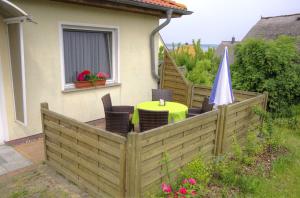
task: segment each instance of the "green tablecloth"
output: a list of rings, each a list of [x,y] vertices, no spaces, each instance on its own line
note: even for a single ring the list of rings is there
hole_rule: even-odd
[[[159,105],[159,101],[147,101],[149,102],[144,102],[139,104],[135,107],[132,119],[132,123],[136,126],[139,122],[138,108],[139,109],[157,111],[169,111],[169,123],[173,122],[177,122],[185,119],[188,109],[188,107],[182,104],[174,102],[166,102],[166,104],[165,106],[161,106]]]

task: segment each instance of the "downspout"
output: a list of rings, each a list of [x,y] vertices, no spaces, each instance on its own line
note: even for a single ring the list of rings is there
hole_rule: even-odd
[[[156,72],[155,67],[156,67],[155,62],[156,64],[155,57],[155,35],[162,29],[170,23],[172,16],[173,11],[174,10],[170,9],[166,11],[167,17],[167,18],[165,22],[160,25],[151,32],[150,38],[150,42],[151,58],[151,70],[152,76],[155,80],[159,82],[160,78]]]

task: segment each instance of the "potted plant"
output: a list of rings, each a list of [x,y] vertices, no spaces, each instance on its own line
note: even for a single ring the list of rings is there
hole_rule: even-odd
[[[89,70],[85,70],[80,73],[79,73],[77,77],[77,81],[75,81],[75,87],[78,88],[86,88],[96,86],[101,86],[105,85],[106,81],[106,80],[109,76],[110,75],[102,72],[100,72],[96,74],[92,74]]]

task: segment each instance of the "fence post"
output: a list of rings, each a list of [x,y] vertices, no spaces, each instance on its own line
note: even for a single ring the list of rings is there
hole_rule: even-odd
[[[215,155],[219,155],[223,153],[224,142],[225,128],[226,119],[227,105],[222,105],[218,107],[219,112],[218,113],[218,117],[216,133],[216,142]]]
[[[126,198],[140,198],[141,194],[140,172],[140,168],[139,141],[139,134],[135,132],[132,132],[128,134],[127,141],[127,148],[126,173]]]
[[[42,109],[50,110],[49,109],[48,103],[42,103],[40,104],[41,112],[41,116],[42,130],[44,142],[43,145],[44,143],[44,157],[46,158],[44,158],[46,162],[48,160],[47,157],[46,143],[46,139],[45,128],[44,121],[45,117],[44,119],[44,113],[43,115]]]
[[[192,106],[193,96],[194,85],[193,84],[189,84],[188,86],[187,95],[187,106],[190,107]]]
[[[262,93],[265,95],[264,100],[264,110],[267,110],[268,94],[269,93],[265,91],[265,92]]]

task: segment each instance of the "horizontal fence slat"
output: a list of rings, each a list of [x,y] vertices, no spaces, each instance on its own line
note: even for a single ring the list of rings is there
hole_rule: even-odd
[[[54,117],[55,118],[63,121],[64,122],[69,123],[74,126],[81,128],[84,130],[88,130],[87,131],[106,138],[110,139],[119,143],[124,143],[126,142],[126,138],[113,133],[110,133],[102,130],[93,126],[78,121],[59,114],[46,109],[41,109],[41,112],[46,115],[50,117]]]
[[[46,136],[47,136],[51,137],[57,141],[61,142],[63,144],[68,146],[72,148],[77,152],[84,154],[88,157],[98,160],[99,163],[109,168],[111,168],[115,171],[118,172],[119,165],[117,164],[120,162],[116,161],[113,161],[101,155],[101,153],[97,154],[79,145],[74,142],[68,140],[64,138],[60,138],[60,136],[52,133],[46,129],[45,130]]]
[[[177,129],[180,127],[187,128],[193,128],[194,125],[200,125],[206,122],[209,122],[217,119],[218,110],[215,110],[213,111],[201,114],[197,116],[175,123],[171,124],[173,125],[168,125],[151,130],[141,133],[142,145],[147,144],[150,142],[152,143],[156,141],[158,141],[164,138],[164,136],[169,136],[167,133],[170,131]],[[153,137],[154,141],[148,138]]]

